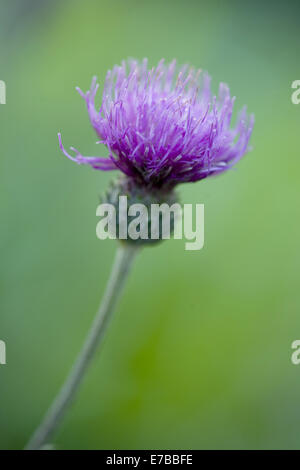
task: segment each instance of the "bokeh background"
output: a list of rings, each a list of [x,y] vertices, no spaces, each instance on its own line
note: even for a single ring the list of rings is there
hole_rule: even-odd
[[[58,148],[57,131],[62,131],[65,145],[78,147],[86,154],[107,154],[96,144],[83,101],[75,91],[76,84],[86,91],[95,73],[102,84],[107,69],[127,57],[148,58],[152,66],[162,57],[189,63],[209,71],[213,78],[213,89],[217,91],[219,81],[226,81],[237,98],[236,110],[246,103],[256,117],[251,153],[232,171],[214,179],[179,187],[183,203],[205,203],[205,248],[198,252],[184,251],[184,241],[173,240],[141,252],[103,346],[54,442],[57,449],[300,449],[300,366],[291,365],[291,341],[300,338],[299,247],[299,175],[300,169],[299,146],[300,107],[291,103],[291,82],[300,78],[299,4],[295,2],[234,2],[184,0],[16,1],[0,1],[0,78],[7,84],[7,105],[0,105],[1,255],[0,339],[7,341],[7,366],[0,366],[0,448],[21,449],[44,413],[64,379],[82,343],[98,305],[116,249],[116,242],[97,240],[95,208],[112,175],[77,166],[64,158]]]

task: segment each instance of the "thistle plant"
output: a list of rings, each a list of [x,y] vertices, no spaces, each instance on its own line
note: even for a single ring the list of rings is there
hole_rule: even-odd
[[[109,152],[109,157],[85,156],[71,146],[72,155],[62,145],[61,134],[58,134],[60,150],[71,160],[81,165],[87,165],[96,170],[107,171],[120,170],[122,177],[117,178],[106,193],[105,200],[113,202],[121,195],[127,194],[130,203],[139,200],[148,205],[154,202],[173,202],[177,200],[176,186],[181,183],[194,182],[222,173],[230,169],[247,153],[254,122],[253,115],[248,116],[245,107],[239,112],[235,125],[231,126],[234,101],[226,84],[220,83],[217,97],[212,94],[210,75],[184,65],[178,70],[175,60],[168,65],[162,59],[155,68],[149,69],[146,58],[140,63],[133,60],[125,61],[108,72],[105,80],[101,107],[97,108],[95,100],[98,89],[97,78],[93,78],[90,90],[84,93],[77,87],[79,93],[85,101],[90,121],[99,139],[97,143],[105,145]],[[27,445],[27,449],[39,449],[49,443],[72,401],[88,367],[103,337],[109,320],[115,308],[135,256],[143,242],[135,243],[123,239],[119,244],[115,261],[100,307],[81,351],[68,377],[42,422]]]

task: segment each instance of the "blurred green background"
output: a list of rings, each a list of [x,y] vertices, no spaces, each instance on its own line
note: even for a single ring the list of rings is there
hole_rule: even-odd
[[[184,241],[173,240],[141,252],[103,346],[82,387],[77,400],[54,441],[57,449],[277,449],[300,448],[300,368],[291,364],[291,341],[300,338],[299,253],[299,145],[300,107],[291,103],[291,82],[300,78],[299,3],[295,2],[246,2],[106,0],[66,1],[0,1],[0,78],[7,84],[7,105],[0,105],[1,253],[0,339],[7,341],[7,366],[0,366],[0,448],[8,449],[22,448],[61,385],[82,343],[98,305],[116,249],[115,241],[99,241],[95,236],[97,200],[112,176],[70,163],[58,150],[57,131],[62,131],[65,146],[74,145],[87,155],[108,153],[95,144],[96,137],[90,125],[84,103],[75,90],[76,84],[86,91],[95,73],[102,84],[107,70],[126,57],[148,58],[152,66],[162,57],[190,63],[211,73],[215,92],[220,81],[226,81],[237,98],[236,110],[246,103],[256,117],[251,152],[238,165],[236,170],[200,183],[180,186],[181,202],[205,204],[205,248],[198,252],[184,251]]]

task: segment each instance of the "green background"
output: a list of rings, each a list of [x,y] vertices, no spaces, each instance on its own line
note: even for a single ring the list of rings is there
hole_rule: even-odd
[[[152,66],[162,57],[187,62],[210,72],[215,93],[221,80],[227,82],[236,98],[236,110],[246,104],[256,118],[251,151],[237,166],[237,170],[194,184],[179,187],[182,203],[205,203],[205,248],[199,252],[185,251],[183,241],[173,240],[141,252],[103,346],[82,387],[77,400],[54,440],[57,449],[221,449],[300,448],[300,366],[291,365],[291,342],[300,337],[299,246],[299,145],[300,107],[291,103],[291,82],[300,78],[299,8],[296,2],[232,2],[111,0],[95,1],[0,1],[0,78],[7,84],[7,105],[0,105],[0,202],[1,237],[0,338],[7,343],[7,365],[0,367],[0,448],[22,448],[53,398],[77,354],[98,305],[116,249],[114,240],[99,241],[95,236],[97,199],[113,176],[75,165],[64,157],[58,149],[57,132],[62,130],[64,145],[78,147],[85,155],[107,155],[107,150],[95,145],[96,137],[90,125],[84,103],[75,90],[76,85],[88,90],[92,75],[97,74],[102,85],[107,70],[126,57],[148,58]]]

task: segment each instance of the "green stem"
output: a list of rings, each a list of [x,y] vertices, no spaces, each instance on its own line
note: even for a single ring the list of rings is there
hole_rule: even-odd
[[[88,335],[82,349],[77,358],[66,380],[40,425],[36,430],[26,447],[27,450],[36,450],[40,449],[47,444],[60,424],[77,391],[87,369],[99,345],[103,338],[108,322],[115,308],[118,298],[119,298],[137,249],[129,244],[123,243],[118,249],[110,278],[107,285],[105,293]]]

